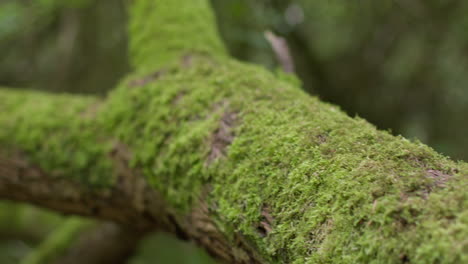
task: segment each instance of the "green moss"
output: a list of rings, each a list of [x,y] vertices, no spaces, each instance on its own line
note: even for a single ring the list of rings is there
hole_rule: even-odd
[[[256,246],[266,259],[273,263],[397,263],[408,261],[415,263],[462,263],[467,261],[468,207],[466,184],[468,172],[466,163],[454,163],[426,146],[380,131],[362,119],[349,117],[337,108],[307,95],[298,88],[290,78],[280,78],[261,68],[242,64],[220,56],[224,51],[216,36],[206,1],[154,1],[138,0],[132,9],[131,42],[132,57],[138,71],[126,79],[110,95],[92,121],[75,117],[95,101],[91,98],[0,92],[0,98],[7,101],[5,114],[0,115],[0,142],[14,144],[26,149],[40,164],[45,163],[48,170],[59,168],[69,174],[84,175],[83,181],[95,182],[93,174],[99,175],[97,182],[111,182],[107,139],[117,140],[129,146],[132,153],[132,166],[142,171],[152,186],[162,193],[170,204],[184,214],[196,203],[204,186],[212,187],[207,201],[219,227],[230,237],[234,231],[240,233]],[[227,150],[227,156],[208,163],[212,139],[225,113],[237,113],[234,140]],[[272,216],[271,233],[259,232],[259,226],[266,221],[265,212]],[[165,72],[153,73],[164,64]],[[151,11],[158,2],[158,12]],[[182,58],[189,55],[190,63]]]
[[[265,94],[272,94],[269,100],[246,100],[242,108],[242,124],[238,129],[236,139],[230,148],[229,159],[218,166],[223,173],[217,172],[214,200],[217,204],[222,223],[234,223],[234,228],[257,242],[260,248],[280,262],[309,263],[399,263],[403,259],[409,259],[413,263],[461,263],[466,256],[466,246],[455,246],[463,243],[463,238],[468,234],[466,214],[467,206],[466,173],[451,176],[446,188],[427,187],[434,184],[428,176],[428,170],[435,170],[452,175],[458,166],[427,147],[377,130],[362,119],[348,117],[336,108],[308,97],[294,88],[271,79],[255,86],[263,88]],[[263,220],[261,214],[262,209],[266,207],[275,220],[272,226],[273,231],[265,239],[258,233],[257,228]],[[421,250],[430,256],[421,256]],[[244,82],[259,82],[255,79]],[[429,198],[424,197],[432,190]]]
[[[105,187],[113,183],[112,164],[107,154],[111,147],[111,138],[103,134],[101,130],[102,125],[97,123],[95,119],[87,116],[99,103],[98,98],[65,94],[57,95],[31,91],[0,89],[0,144],[14,151],[24,151],[33,164],[40,164],[42,169],[48,171],[50,176],[65,177],[71,177],[91,186],[100,187]]]
[[[88,98],[77,99],[54,97],[53,107],[35,105],[31,100],[38,98],[50,100],[49,96],[40,94],[20,95],[21,103],[8,97],[6,108],[28,105],[29,109],[13,111],[15,118],[4,116],[0,124],[10,129],[0,131],[0,138],[12,140],[25,147],[39,160],[43,159],[50,169],[60,166],[69,173],[76,171],[74,160],[78,146],[96,160],[83,167],[93,173],[100,171],[109,175],[100,164],[107,161],[105,148],[95,146],[98,138],[94,133],[91,141],[76,141],[93,131],[128,145],[133,153],[132,165],[141,171],[152,185],[165,196],[169,203],[183,214],[197,201],[203,186],[211,186],[213,190],[208,199],[219,226],[228,233],[239,232],[256,245],[271,262],[318,263],[397,263],[407,259],[414,263],[459,263],[466,260],[467,210],[466,187],[467,167],[465,163],[456,164],[423,145],[379,130],[362,119],[348,117],[336,107],[308,96],[288,81],[280,81],[271,73],[261,68],[223,59],[209,59],[203,56],[193,55],[191,67],[174,65],[159,77],[136,87],[135,80],[146,80],[150,72],[135,73],[122,82],[119,88],[112,92],[91,123],[76,132],[74,122],[88,124],[71,118],[95,100]],[[222,157],[208,165],[207,161],[211,148],[211,140],[225,112],[237,112],[234,141],[228,148],[227,157]],[[263,219],[262,210],[273,216],[272,231],[265,236],[257,230]],[[68,162],[49,161],[61,152],[72,153]],[[50,135],[50,126],[60,132],[55,140]],[[430,176],[429,170],[437,171],[441,176]],[[38,113],[37,119],[29,117],[32,110]],[[48,138],[58,142],[49,147]],[[39,146],[36,153],[29,146]],[[94,147],[101,150],[97,156]],[[68,109],[59,112],[52,109]]]
[[[172,62],[179,59],[182,55],[190,52],[195,53],[208,53],[212,54],[225,55],[225,48],[218,36],[214,21],[214,17],[211,11],[207,0],[177,0],[179,1],[167,0],[158,1],[150,0],[139,0],[132,5],[131,12],[132,17],[129,30],[131,36],[130,43],[130,53],[131,61],[134,67],[139,69],[156,70]]]
[[[235,83],[233,89],[241,90],[244,86],[252,93],[270,95],[268,100],[248,96],[248,90],[239,91],[242,124],[237,130],[237,136],[230,148],[228,160],[219,164],[213,198],[218,207],[221,223],[234,223],[234,229],[250,237],[269,255],[281,262],[310,263],[398,263],[405,259],[415,263],[461,263],[466,256],[466,245],[460,246],[468,233],[466,213],[467,207],[466,177],[467,171],[421,144],[380,131],[360,118],[350,118],[333,106],[325,104],[307,96],[296,88],[277,81],[265,73],[261,79],[252,74],[231,78]],[[274,219],[271,233],[265,238],[256,230],[262,220],[261,210],[268,210]],[[445,188],[434,187],[434,180],[428,176],[429,169],[450,175]]]
[[[110,99],[104,107],[100,122],[106,125],[107,131],[112,132],[118,140],[128,145],[135,152],[132,165],[137,168],[141,168],[150,183],[168,197],[177,208],[187,208],[191,205],[190,200],[195,197],[204,179],[205,162],[210,148],[208,143],[210,136],[218,126],[218,120],[227,106],[222,103],[228,97],[227,90],[223,92],[215,79],[210,83],[211,77],[215,77],[213,67],[209,61],[194,58],[194,63],[198,66],[185,70],[175,68],[159,79],[138,87],[129,88],[134,80],[145,79],[146,74],[136,74],[132,76],[110,95]]]
[[[133,166],[144,169],[144,174],[154,187],[161,191],[173,206],[184,211],[199,197],[202,186],[209,185],[214,189],[209,198],[221,229],[230,232],[240,232],[256,245],[272,262],[317,263],[397,263],[408,258],[413,263],[439,262],[444,263],[458,263],[466,258],[463,237],[467,236],[466,219],[466,185],[461,184],[467,177],[466,165],[456,164],[418,142],[412,142],[379,130],[360,118],[349,118],[335,106],[320,102],[317,98],[309,97],[288,81],[280,81],[272,74],[260,68],[226,60],[216,60],[195,56],[193,65],[189,68],[173,66],[163,77],[138,87],[129,88],[134,80],[144,79],[148,73],[137,74],[125,82],[111,96],[102,116],[108,129],[135,151]],[[234,142],[228,148],[228,155],[207,166],[211,140],[225,111],[238,113]],[[262,219],[262,210],[267,210],[274,219],[271,232],[265,237],[257,231]],[[438,187],[435,182],[440,180],[429,175],[430,169],[448,176],[449,180]]]

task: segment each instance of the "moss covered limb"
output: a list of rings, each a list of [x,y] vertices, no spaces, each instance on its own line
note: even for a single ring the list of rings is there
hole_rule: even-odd
[[[49,176],[68,174],[80,181],[96,187],[108,185],[114,181],[113,175],[109,170],[112,166],[112,162],[103,155],[112,149],[112,143],[96,122],[94,118],[102,103],[100,99],[93,97],[62,94],[55,95],[41,92],[2,88],[0,92],[0,138],[2,143],[0,147],[3,151],[10,149],[9,157],[22,155],[16,151],[11,151],[12,147],[20,145],[22,151],[29,152],[28,160],[33,162],[37,156],[42,160],[41,167],[53,173]],[[70,159],[75,161],[73,168],[69,163]]]
[[[454,162],[422,144],[380,131],[362,119],[349,117],[338,108],[302,93],[293,77],[273,74],[259,67],[242,64],[219,55],[216,48],[206,49],[195,37],[195,52],[185,45],[166,46],[153,37],[163,29],[145,27],[143,17],[162,18],[160,26],[193,28],[189,22],[171,17],[179,6],[196,7],[191,3],[198,3],[208,15],[206,1],[160,1],[136,0],[133,7],[132,54],[138,70],[127,78],[103,101],[93,98],[0,90],[0,145],[4,153],[0,161],[0,197],[35,202],[57,197],[54,203],[40,203],[59,210],[79,208],[73,212],[119,221],[130,225],[157,226],[182,238],[196,241],[217,257],[229,263],[467,263],[468,209],[468,164]],[[18,152],[48,177],[22,176],[27,171],[10,154]],[[46,185],[38,185],[48,194],[47,198],[27,187],[45,181]],[[56,183],[72,184],[69,188],[47,187]],[[170,33],[167,37],[179,39],[185,36]],[[157,52],[169,55],[158,62]],[[59,202],[67,201],[66,206],[55,206]],[[181,15],[194,15],[184,9]],[[214,30],[213,24],[200,24]],[[92,117],[82,118],[90,111]],[[31,196],[20,196],[24,191]]]
[[[124,84],[112,94],[105,117],[119,138],[137,152],[132,161],[135,167],[142,168],[147,179],[171,204],[182,212],[189,212],[205,189],[210,189],[204,199],[217,226],[234,243],[241,237],[256,247],[269,262],[298,263],[398,263],[407,259],[414,263],[458,263],[466,260],[467,210],[467,164],[451,161],[418,142],[414,142],[379,131],[362,119],[348,117],[336,107],[307,96],[300,89],[262,69],[233,62],[199,58],[189,70],[182,67],[171,70],[172,74],[142,86],[130,89]],[[233,247],[232,251],[249,252],[243,243],[239,248]],[[242,262],[245,255],[239,253],[236,260]]]
[[[167,65],[175,60],[178,60],[181,56],[190,52],[195,53],[206,53],[215,54],[223,56],[226,55],[226,50],[218,35],[214,20],[214,17],[209,5],[209,1],[203,0],[136,0],[132,6],[130,12],[132,17],[129,28],[131,36],[130,41],[130,53],[131,61],[134,67],[140,69],[155,70]]]
[[[101,105],[89,127],[79,125],[78,134],[87,135],[88,129],[106,136],[89,139],[96,147],[106,145],[106,137],[120,143],[100,153],[96,160],[111,166],[105,175],[111,179],[120,178],[114,175],[116,169],[134,180],[144,178],[166,204],[152,215],[151,221],[167,221],[165,228],[181,237],[195,240],[218,257],[232,263],[271,262],[302,263],[357,263],[361,262],[396,263],[408,259],[413,263],[459,263],[466,260],[467,213],[467,164],[454,162],[436,153],[427,146],[379,131],[362,119],[348,117],[335,106],[323,103],[305,94],[288,80],[282,80],[266,70],[228,60],[194,56],[188,68],[183,59],[158,78],[135,86],[135,81],[147,78],[146,73],[136,73],[125,80]],[[37,164],[49,163],[55,145],[49,146],[50,133],[39,134],[34,138],[23,139],[20,132],[28,128],[43,132],[53,121],[36,108],[35,113],[43,117],[39,121],[29,117],[35,103],[19,100],[25,104],[2,112],[2,146],[13,145]],[[55,180],[91,183],[84,174],[77,178],[73,173],[80,161],[74,156],[77,150],[85,156],[97,154],[85,147],[70,149],[70,156]],[[133,224],[145,219],[144,214],[133,214],[131,218],[117,218],[101,207],[99,216]],[[134,201],[145,200],[143,206],[154,198],[130,198],[126,203],[107,205],[121,210],[131,208]],[[74,122],[88,122],[78,118],[56,118],[60,122],[54,131],[61,131]],[[118,189],[117,181],[99,180],[101,189]],[[66,133],[55,133],[54,140],[67,142],[72,130]],[[1,102],[14,102],[13,92],[5,92]],[[90,212],[100,198],[82,205]],[[103,170],[100,166],[90,164],[90,170]],[[116,158],[122,166],[114,167]],[[67,111],[61,111],[55,115],[65,115]],[[3,198],[9,190],[2,190]],[[53,171],[46,165],[44,171]]]
[[[142,204],[145,199],[151,200],[152,215],[164,206],[157,196],[137,174],[133,175],[127,165],[127,150],[107,131],[105,126],[95,117],[99,114],[101,101],[97,98],[66,95],[54,95],[37,92],[0,89],[0,198],[27,202],[65,212],[113,220],[127,224],[131,223],[137,228],[154,227],[154,219],[141,217],[146,211]]]

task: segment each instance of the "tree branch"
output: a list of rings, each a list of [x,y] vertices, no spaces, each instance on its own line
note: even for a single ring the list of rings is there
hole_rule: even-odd
[[[278,61],[282,67],[284,72],[289,73],[294,73],[294,62],[289,48],[286,39],[285,39],[274,34],[273,32],[269,31],[265,31],[264,35],[270,44],[273,50]]]
[[[130,179],[124,178],[132,175],[121,175],[119,182],[112,190],[94,189],[77,181],[51,177],[38,167],[31,165],[28,161],[17,154],[9,158],[5,155],[0,153],[0,198],[17,201],[26,202],[70,214],[75,214],[110,220],[129,225],[137,229],[153,228],[158,225],[159,214],[163,211],[161,201],[150,188],[139,181],[144,181],[143,177]],[[135,199],[143,199],[147,203],[151,202],[151,209],[147,208]]]
[[[134,34],[132,44],[134,62],[142,71],[128,76],[105,100],[86,97],[0,90],[0,145],[3,153],[0,159],[0,197],[37,204],[65,212],[97,217],[144,229],[158,228],[197,242],[218,258],[228,263],[306,262],[317,263],[395,263],[409,261],[416,263],[461,263],[465,261],[464,245],[468,232],[466,225],[468,164],[451,162],[425,145],[379,131],[362,119],[348,117],[336,107],[322,102],[261,68],[233,61],[213,51],[213,25],[195,12],[188,17],[200,20],[177,22],[178,7],[184,6],[180,14],[189,14],[189,8],[201,4],[203,12],[209,12],[206,1],[162,1],[136,0],[132,9]],[[202,49],[191,50],[188,44],[169,46],[157,43],[158,32],[167,32],[164,42],[173,43],[185,37],[178,30],[172,31],[173,24],[190,29],[187,33],[205,37],[195,39],[196,48],[206,41],[209,53]],[[196,32],[202,25],[207,25],[209,36]],[[160,27],[145,27],[145,22],[159,21]],[[159,61],[155,54],[163,54],[166,47],[168,54]],[[166,62],[164,74],[154,74]]]
[[[131,9],[131,14],[132,18],[130,23],[129,32],[132,37],[130,39],[130,56],[133,66],[138,69],[152,70],[164,67],[177,60],[183,55],[189,53],[208,53],[212,55],[217,55],[226,56],[226,50],[223,43],[218,35],[214,17],[207,0],[136,0]]]

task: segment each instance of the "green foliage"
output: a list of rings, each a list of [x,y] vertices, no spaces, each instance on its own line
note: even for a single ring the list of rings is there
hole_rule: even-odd
[[[38,243],[46,237],[63,221],[63,217],[49,211],[40,209],[27,205],[21,205],[9,202],[2,202],[0,205],[0,263],[5,264],[16,264],[26,255],[31,252]]]
[[[0,81],[2,85],[30,87],[51,91],[83,92],[102,93],[111,88],[119,77],[129,70],[126,55],[126,19],[122,1],[106,0],[95,1],[91,0],[40,0],[28,1],[6,0],[0,3],[0,56],[2,60],[0,67]]]
[[[149,236],[141,241],[140,247],[133,258],[130,259],[128,263],[132,264],[167,263],[188,264],[214,264],[215,262],[202,251],[196,248],[195,245],[185,242],[180,241],[171,236],[158,233]]]
[[[62,221],[62,218],[56,214],[46,210],[41,210],[32,206],[26,205],[20,205],[9,202],[2,202],[0,205],[0,233],[27,233],[32,238],[40,239],[47,234],[58,224]],[[34,228],[39,227],[41,228]]]
[[[295,61],[297,72],[304,84],[304,89],[319,96],[325,100],[339,105],[351,115],[358,114],[382,129],[389,129],[410,138],[416,137],[439,151],[458,159],[466,159],[468,155],[465,136],[468,132],[465,119],[468,112],[468,91],[465,87],[468,65],[465,59],[467,39],[466,34],[468,5],[466,1],[421,1],[417,3],[386,0],[377,3],[371,0],[354,1],[332,0],[268,0],[258,1],[236,0],[212,0],[217,13],[221,32],[232,54],[239,58],[272,67],[275,58],[263,37],[264,30],[273,30],[286,37]],[[299,24],[292,24],[286,19],[292,7],[297,9],[304,17]]]
[[[216,11],[217,18],[217,23],[220,30],[220,34],[223,38],[232,55],[237,58],[266,66],[272,69],[276,63],[270,45],[264,37],[264,31],[274,29],[282,32],[290,30],[286,27],[283,27],[282,14],[268,1],[261,0],[257,1],[239,0],[211,0],[212,4]]]
[[[91,222],[82,219],[76,218],[69,218],[54,231],[45,241],[41,243],[39,247],[33,251],[20,262],[22,264],[45,264],[50,263],[58,256],[68,249],[82,231],[91,226]]]

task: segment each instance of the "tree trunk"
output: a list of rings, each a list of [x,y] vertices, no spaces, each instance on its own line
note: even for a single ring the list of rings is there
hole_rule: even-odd
[[[134,0],[131,7],[130,54],[134,69],[106,98],[0,89],[0,198],[35,204],[60,211],[114,221],[142,232],[155,229],[170,232],[181,238],[195,241],[224,263],[467,263],[468,209],[467,188],[468,164],[449,160],[423,144],[392,136],[361,119],[348,117],[336,107],[309,96],[297,86],[293,76],[271,73],[264,69],[230,59],[217,35],[213,16],[206,0]]]

